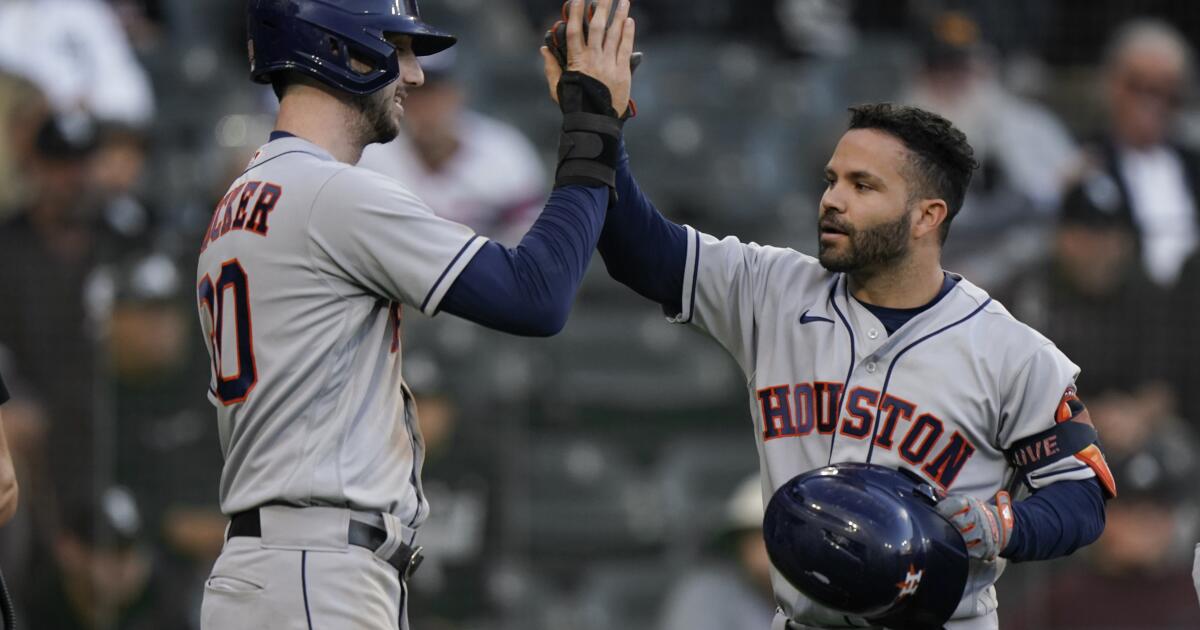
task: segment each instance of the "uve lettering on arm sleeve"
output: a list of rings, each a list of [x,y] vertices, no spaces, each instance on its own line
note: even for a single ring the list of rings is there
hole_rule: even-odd
[[[1075,383],[1080,369],[1047,339],[1037,336],[1038,345],[1024,361],[1014,363],[1015,370],[1004,375],[1000,424],[997,430],[997,440],[1015,473],[1013,483],[1023,485],[1033,495],[1012,503],[1014,519],[1013,536],[1000,555],[1013,560],[1043,560],[1065,555],[1096,540],[1103,530],[1105,499],[1116,495],[1116,487],[1099,446],[1099,439],[1086,408],[1076,393]]]
[[[1004,453],[1010,464],[1017,472],[1017,478],[1034,491],[1062,480],[1096,478],[1108,498],[1115,497],[1117,492],[1114,479],[1101,450],[1097,431],[1091,421],[1089,412],[1077,395],[1074,386],[1068,386],[1053,414],[1053,427],[1015,441]]]
[[[1032,496],[1012,504],[1014,519],[1013,537],[1002,554],[1013,560],[1043,560],[1066,555],[1096,540],[1103,531],[1105,520],[1105,500],[1116,496],[1116,485],[1100,448],[1099,439],[1086,408],[1072,385],[1066,389],[1052,415],[1053,427],[1018,440],[1004,452],[1020,481],[1033,492]]]

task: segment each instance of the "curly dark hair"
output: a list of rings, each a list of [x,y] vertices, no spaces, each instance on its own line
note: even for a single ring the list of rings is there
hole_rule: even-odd
[[[978,167],[973,150],[964,133],[943,117],[916,107],[894,105],[890,103],[875,103],[850,107],[851,117],[848,129],[874,129],[888,134],[900,140],[909,151],[911,172],[906,174],[909,180],[912,198],[943,199],[949,210],[940,230],[940,241],[944,242],[948,234],[950,224],[961,208],[974,170]]]

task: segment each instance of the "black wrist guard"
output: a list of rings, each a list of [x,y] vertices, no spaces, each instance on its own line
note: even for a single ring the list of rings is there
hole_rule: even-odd
[[[574,184],[609,187],[615,200],[615,171],[622,131],[622,123],[611,103],[611,93],[603,83],[587,75],[574,71],[563,72],[557,87],[560,107],[564,115],[555,183],[555,187]]]

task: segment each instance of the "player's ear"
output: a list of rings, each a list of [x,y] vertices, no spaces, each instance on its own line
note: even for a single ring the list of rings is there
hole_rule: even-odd
[[[913,237],[919,239],[931,233],[937,233],[948,218],[948,208],[944,200],[935,198],[936,199],[922,199],[915,204],[914,216],[912,222]]]

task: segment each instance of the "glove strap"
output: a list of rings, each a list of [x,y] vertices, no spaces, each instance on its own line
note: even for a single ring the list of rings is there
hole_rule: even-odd
[[[611,93],[603,83],[582,73],[569,71],[563,74],[558,85],[559,104],[564,114],[558,156],[555,187],[576,184],[593,187],[604,186],[610,188],[611,196],[615,201],[615,176],[622,130],[622,124],[611,104]]]
[[[1011,498],[1009,493],[1005,491],[1000,491],[995,496],[995,503],[999,520],[1000,533],[998,545],[998,554],[1004,551],[1011,539],[1012,532],[1015,525],[1015,516],[1013,512]]]

